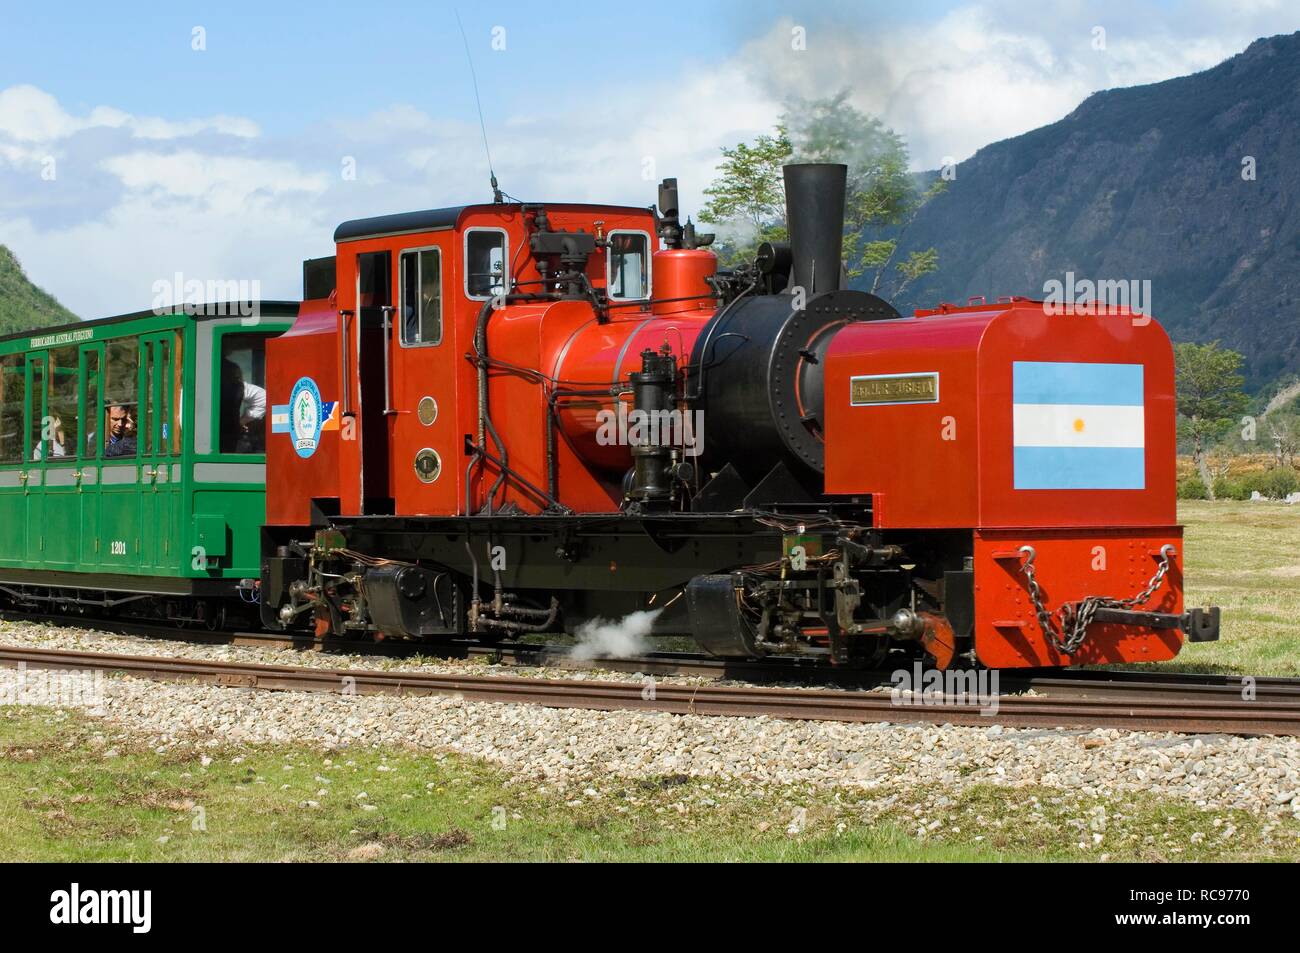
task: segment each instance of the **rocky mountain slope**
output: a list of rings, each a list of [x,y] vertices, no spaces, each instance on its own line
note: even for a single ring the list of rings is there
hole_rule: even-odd
[[[1151,310],[1176,340],[1219,341],[1247,355],[1247,386],[1256,387],[1300,371],[1300,78],[1300,33],[1257,40],[1244,52],[1204,72],[1155,84],[1096,93],[1060,122],[985,147],[959,166],[949,189],[924,208],[903,238],[903,251],[937,246],[941,268],[912,286],[896,304],[907,307],[962,300],[971,295],[1044,295],[1045,283],[1074,274],[1076,279],[1150,282]]]

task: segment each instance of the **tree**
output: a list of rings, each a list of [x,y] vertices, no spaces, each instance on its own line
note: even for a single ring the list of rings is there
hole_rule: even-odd
[[[1183,343],[1175,345],[1176,385],[1176,400],[1180,432],[1191,441],[1193,461],[1206,488],[1210,499],[1214,499],[1213,483],[1206,458],[1208,445],[1228,430],[1246,406],[1247,399],[1241,388],[1244,378],[1239,372],[1244,359],[1240,353],[1219,347],[1218,341],[1207,344]]]
[[[1297,457],[1300,452],[1300,417],[1274,413],[1267,417],[1269,433],[1274,445],[1274,459],[1277,467],[1294,467]]]
[[[911,252],[904,261],[894,264],[902,237],[922,207],[946,188],[947,182],[939,178],[930,188],[920,192],[915,176],[908,171],[909,155],[903,139],[878,119],[863,113],[849,103],[847,89],[833,96],[813,101],[799,101],[788,107],[780,122],[790,137],[795,157],[801,161],[842,162],[848,166],[845,233],[846,271],[851,278],[873,271],[871,293],[878,293],[892,268],[897,283],[889,291],[897,298],[910,283],[938,268],[938,253],[934,247]]]
[[[733,148],[722,148],[723,158],[718,177],[704,192],[710,198],[699,214],[704,223],[733,225],[734,237],[718,249],[728,264],[751,259],[758,245],[765,241],[777,241],[785,239],[783,166],[791,157],[791,142],[784,128],[778,125],[774,135],[761,135],[751,144],[741,143]]]
[[[842,162],[848,166],[845,225],[846,272],[851,279],[872,271],[871,291],[878,292],[888,276],[893,276],[892,294],[897,295],[914,280],[938,268],[938,254],[934,248],[911,252],[904,261],[895,262],[900,238],[923,205],[947,184],[941,181],[928,190],[919,191],[915,177],[908,171],[909,159],[903,139],[876,118],[863,114],[848,102],[848,90],[826,98],[790,103],[772,134],[724,150],[718,177],[704,192],[710,198],[699,217],[705,222],[731,227],[718,251],[729,265],[751,258],[759,242],[785,240],[783,165],[790,160],[812,162]]]
[[[903,280],[893,290],[894,297],[899,297],[909,283],[922,276],[938,269],[938,254],[934,246],[922,251],[912,251],[904,261],[898,264],[896,268]],[[879,272],[876,282],[873,286],[873,294],[879,280]]]

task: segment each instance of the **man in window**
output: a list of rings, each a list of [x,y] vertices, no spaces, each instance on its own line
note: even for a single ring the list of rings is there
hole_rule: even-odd
[[[134,456],[137,451],[134,419],[128,406],[123,404],[114,404],[110,406],[108,417],[108,434],[105,446],[105,457],[115,457]]]
[[[243,390],[243,398],[241,402],[240,414],[241,424],[249,434],[260,433],[264,427],[266,411],[266,389],[251,381],[242,380]]]
[[[234,361],[227,358],[222,361],[222,387],[220,396],[221,442],[221,452],[232,453],[253,453],[264,452],[265,436],[266,390],[255,383],[245,380],[240,366]]]

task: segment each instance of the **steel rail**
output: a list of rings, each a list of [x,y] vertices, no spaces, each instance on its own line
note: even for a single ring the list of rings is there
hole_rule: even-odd
[[[1300,735],[1300,702],[1292,700],[1204,701],[1189,707],[1184,700],[1157,696],[1148,698],[1064,697],[1021,695],[999,696],[990,708],[943,695],[915,705],[882,691],[875,692],[720,685],[645,684],[634,681],[561,680],[507,676],[310,667],[0,646],[0,665],[59,670],[94,670],[166,681],[201,683],[252,690],[333,692],[345,694],[450,695],[467,700],[603,710],[631,709],[686,714],[858,722],[917,722],[958,725],[1057,728],[1116,728],[1133,730],[1250,735]]]
[[[571,656],[568,645],[513,643],[496,645],[460,639],[429,643],[393,640],[381,642],[333,640],[323,642],[303,634],[177,628],[173,625],[132,620],[101,620],[2,610],[0,618],[76,627],[94,626],[93,631],[191,643],[277,648],[333,654],[408,658],[420,656],[447,659],[483,658],[497,664],[553,668],[559,671],[610,671],[657,676],[688,676],[753,682],[760,684],[785,683],[864,689],[893,686],[896,670],[876,671],[835,667],[823,661],[780,656],[763,659],[722,659],[698,653],[658,652],[620,658],[577,659]],[[1300,677],[1252,676],[1123,669],[1052,669],[998,671],[998,693],[1032,692],[1053,696],[1126,698],[1161,695],[1190,702],[1300,700]]]

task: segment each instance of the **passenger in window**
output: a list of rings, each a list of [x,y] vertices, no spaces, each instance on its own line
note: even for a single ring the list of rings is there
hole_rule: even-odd
[[[62,419],[59,415],[53,414],[50,418],[50,424],[53,429],[53,438],[51,442],[50,458],[67,457],[66,442],[66,436]],[[32,460],[39,461],[43,458],[44,440],[34,448]]]
[[[220,403],[220,417],[221,453],[260,453],[265,451],[265,432],[266,390],[251,381],[245,381],[241,367],[233,360],[223,358]]]
[[[123,404],[112,404],[109,410],[107,427],[108,435],[105,445],[105,457],[114,457],[133,456],[137,453],[136,426],[130,407]]]
[[[247,432],[252,433],[262,431],[266,413],[266,390],[252,381],[241,381],[243,386],[243,399],[241,403],[240,414],[241,422]]]

